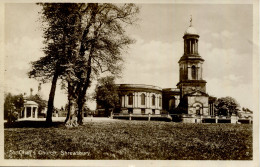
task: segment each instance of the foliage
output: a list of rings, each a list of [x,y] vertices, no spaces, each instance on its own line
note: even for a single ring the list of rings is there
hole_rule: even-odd
[[[209,96],[209,98],[208,103],[211,104],[216,102],[217,100],[217,98],[213,96]]]
[[[240,106],[236,100],[234,98],[230,97],[221,97],[223,98],[218,98],[215,105],[217,110],[218,115],[222,115],[229,116],[233,114],[237,114],[237,110],[238,111]]]
[[[63,79],[67,84],[69,107],[72,99],[76,100],[78,104],[78,119],[79,123],[82,123],[82,113],[84,105],[86,101],[86,93],[91,83],[91,80],[94,76],[107,71],[113,74],[119,74],[122,60],[121,56],[126,46],[127,46],[133,42],[133,40],[129,38],[124,29],[128,25],[132,25],[139,10],[137,6],[133,4],[109,4],[105,3],[100,4],[94,3],[85,4],[77,3],[55,3],[51,4],[47,3],[42,3],[42,19],[44,35],[43,36],[45,40],[44,42],[45,46],[44,50],[45,56],[39,60],[32,63],[32,71],[29,72],[29,76],[35,78],[40,78],[43,82],[52,80],[52,86],[50,92],[48,104],[47,118],[46,121],[51,122],[51,115],[53,108],[53,102],[56,88],[56,84],[59,77]]]
[[[17,128],[5,129],[4,145],[5,159],[80,159],[109,160],[113,159],[124,160],[216,160],[252,160],[253,156],[253,149],[252,124],[187,124],[170,122],[138,121],[130,121],[112,120],[100,121],[100,120],[89,122],[77,128],[67,129],[62,125],[50,128]],[[32,154],[14,154],[10,150],[16,151],[23,150],[32,152]],[[86,153],[83,155],[76,155],[77,152]],[[66,152],[74,155],[63,154]]]
[[[42,26],[43,30],[44,46],[43,51],[45,56],[34,62],[32,62],[32,70],[28,73],[29,77],[35,78],[40,80],[43,82],[48,82],[52,80],[51,90],[49,95],[47,115],[46,122],[52,122],[52,115],[54,107],[53,107],[56,85],[58,78],[66,74],[67,67],[72,61],[76,60],[75,58],[78,42],[80,32],[79,30],[80,26],[77,12],[78,7],[83,4],[69,3],[45,3],[40,5],[42,6],[41,17]]]
[[[11,93],[7,93],[6,95],[5,93],[4,110],[4,119],[7,119],[12,122],[11,120],[15,120],[18,119],[18,113],[23,109],[24,103],[23,95],[22,94],[18,95],[12,95]]]
[[[75,54],[78,38],[77,33],[79,28],[76,23],[77,21],[76,13],[72,13],[72,10],[77,8],[80,4],[76,4],[70,3],[72,4],[62,3],[41,3],[42,8],[40,20],[42,23],[43,36],[44,40],[44,46],[42,49],[45,55],[38,60],[33,62],[31,62],[32,66],[32,70],[28,73],[29,77],[35,78],[43,82],[49,82],[56,72],[59,76],[65,73],[66,67]]]
[[[79,55],[79,59],[76,63],[75,69],[79,69],[75,73],[79,82],[76,83],[75,94],[79,96],[77,97],[78,109],[78,120],[81,125],[82,123],[82,112],[84,105],[86,101],[86,93],[88,88],[90,87],[91,81],[94,77],[99,75],[101,73],[107,72],[116,75],[120,73],[122,65],[122,53],[124,53],[126,48],[129,44],[133,43],[133,40],[127,35],[125,31],[125,27],[131,25],[135,22],[137,13],[139,12],[139,8],[133,4],[88,4],[90,14],[86,15],[88,21],[87,21],[83,30],[83,36],[81,37]]]
[[[119,102],[119,97],[117,87],[117,85],[115,85],[115,77],[113,76],[108,76],[106,77],[105,77],[98,79],[98,83],[97,83],[94,95],[94,99],[96,99],[97,103],[97,105],[99,105],[103,106],[101,107],[106,109],[106,111],[107,113],[110,107],[111,108],[115,109],[116,106]],[[110,115],[108,113],[106,114]]]
[[[42,97],[41,97],[37,94],[32,96],[31,96],[27,99],[35,102],[38,104],[38,111],[39,113],[44,109],[47,107],[47,101],[43,100]]]

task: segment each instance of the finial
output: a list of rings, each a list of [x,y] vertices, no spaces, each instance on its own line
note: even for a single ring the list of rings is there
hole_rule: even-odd
[[[190,28],[192,25],[192,15],[190,15]]]

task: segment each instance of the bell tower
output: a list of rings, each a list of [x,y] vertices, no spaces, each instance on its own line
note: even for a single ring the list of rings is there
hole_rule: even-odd
[[[206,82],[203,78],[203,64],[204,60],[199,54],[198,48],[199,36],[196,30],[192,25],[192,17],[190,20],[190,25],[185,32],[183,37],[184,41],[184,53],[182,57],[180,59],[178,63],[179,63],[179,81],[177,85],[177,86],[181,91],[181,97],[182,97],[186,94],[190,94],[188,93],[193,92],[196,90],[206,93]]]

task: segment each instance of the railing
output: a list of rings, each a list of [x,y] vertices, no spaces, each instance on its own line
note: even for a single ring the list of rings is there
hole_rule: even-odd
[[[131,113],[132,114],[128,113],[114,113],[111,115],[116,116],[131,116],[129,115],[134,116],[150,116],[148,115],[153,116],[171,116],[168,114],[142,114],[144,113],[139,114],[135,114]]]

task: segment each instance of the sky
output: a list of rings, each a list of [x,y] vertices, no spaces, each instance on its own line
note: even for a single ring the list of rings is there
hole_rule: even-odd
[[[224,97],[229,96],[233,97],[240,103],[241,107],[245,107],[254,110],[252,102],[253,100],[253,87],[252,83],[253,75],[252,69],[253,57],[253,6],[245,4],[236,5],[228,4],[223,5],[183,4],[137,4],[140,6],[139,21],[133,26],[126,28],[127,32],[136,42],[127,48],[127,53],[122,55],[124,59],[124,68],[122,72],[122,78],[116,80],[117,83],[142,84],[154,85],[163,88],[175,88],[179,80],[178,61],[183,54],[183,36],[190,23],[190,16],[192,14],[193,26],[200,35],[199,42],[199,53],[205,61],[203,65],[203,79],[207,81],[207,93],[212,96],[218,97]],[[5,91],[17,94],[25,92],[28,94],[31,87],[37,93],[38,82],[34,79],[29,79],[27,73],[30,69],[30,62],[38,59],[44,55],[41,50],[43,46],[42,32],[40,28],[39,15],[40,7],[34,4],[6,4],[5,9]],[[67,102],[66,94],[58,85],[55,96],[54,105],[59,108]],[[42,89],[43,95],[47,101],[50,88],[50,84],[43,84]],[[89,107],[95,110],[95,102],[89,102]],[[95,81],[88,93],[91,94],[95,85]]]

